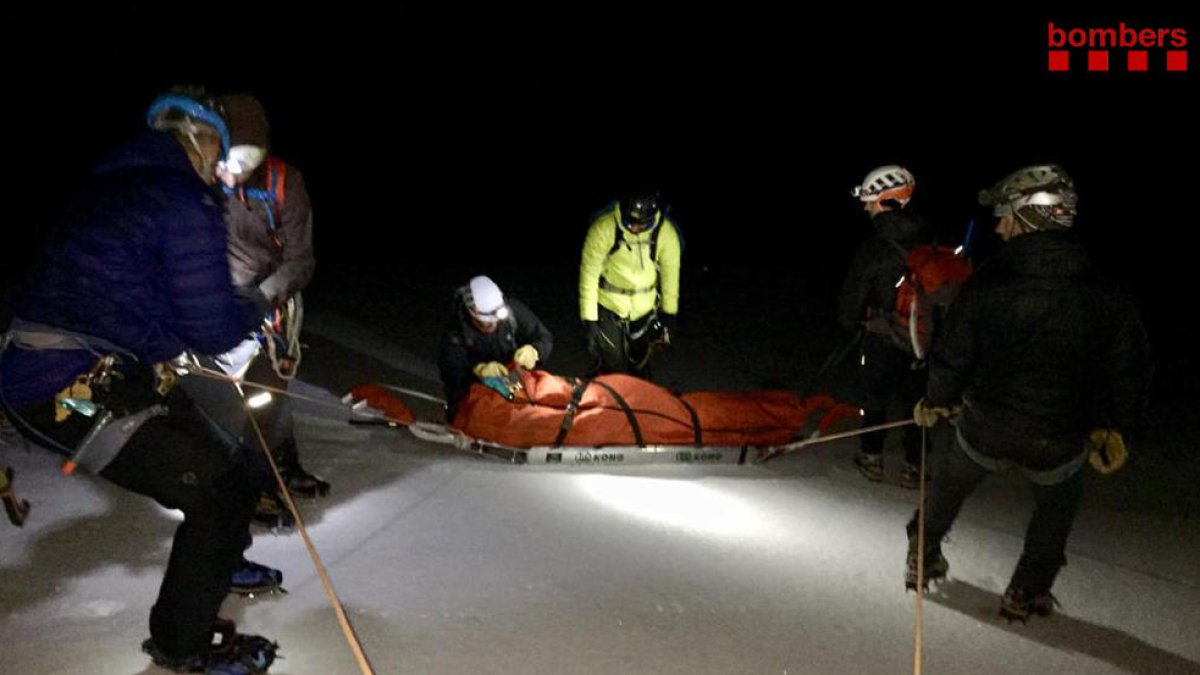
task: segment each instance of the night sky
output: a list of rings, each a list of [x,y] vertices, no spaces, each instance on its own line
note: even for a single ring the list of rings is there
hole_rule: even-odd
[[[1078,228],[1104,265],[1130,283],[1142,304],[1162,368],[1193,368],[1194,256],[1197,128],[1196,74],[1166,72],[1161,51],[1151,50],[1148,73],[1126,73],[1117,54],[1112,73],[1046,72],[1046,22],[1069,26],[1196,27],[1189,17],[1176,12],[1083,16],[1066,13],[873,13],[847,5],[838,19],[807,16],[798,4],[768,11],[731,4],[722,9],[669,11],[571,3],[540,9],[510,3],[481,12],[465,5],[298,13],[287,4],[186,6],[164,12],[158,4],[138,3],[119,10],[3,10],[0,44],[5,73],[5,233],[0,284],[9,289],[67,193],[110,146],[139,129],[153,95],[176,82],[202,83],[217,91],[249,91],[264,101],[272,126],[274,152],[303,170],[315,206],[318,266],[317,287],[353,290],[352,272],[440,279],[450,288],[474,267],[542,270],[570,288],[588,218],[630,180],[658,183],[685,235],[684,281],[697,268],[759,270],[768,284],[772,269],[803,270],[813,299],[829,303],[855,245],[869,234],[869,223],[847,191],[874,165],[900,162],[918,176],[915,206],[932,218],[944,240],[958,240],[971,217],[988,233],[993,220],[973,202],[976,192],[1021,164],[1059,162],[1075,177],[1082,196]]]

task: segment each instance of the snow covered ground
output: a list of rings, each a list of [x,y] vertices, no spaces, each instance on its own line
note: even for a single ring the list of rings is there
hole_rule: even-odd
[[[914,595],[903,590],[904,524],[915,505],[915,493],[895,486],[898,457],[890,453],[889,484],[868,484],[849,467],[853,443],[831,443],[761,466],[725,467],[674,466],[593,470],[508,465],[418,441],[402,430],[349,426],[334,408],[305,404],[296,416],[302,456],[309,468],[333,481],[330,498],[300,504],[315,542],[377,673],[612,673],[899,673],[912,671]],[[1031,500],[1016,475],[994,478],[970,500],[946,547],[952,581],[925,602],[925,673],[1200,673],[1200,542],[1196,517],[1171,517],[1131,505],[1093,478],[1056,591],[1062,612],[1027,625],[1005,623],[994,614],[1019,550]],[[56,456],[6,447],[3,457],[18,470],[17,487],[35,506],[23,530],[0,523],[0,663],[4,673],[158,674],[139,650],[176,523],[173,513],[95,478],[58,476]],[[223,612],[246,630],[279,640],[282,658],[271,673],[327,675],[358,672],[298,535],[258,534],[249,557],[283,569],[288,595],[228,599]],[[299,390],[334,401],[350,383],[371,378],[434,389],[430,364],[353,324],[314,311],[306,374],[333,392],[305,383]]]

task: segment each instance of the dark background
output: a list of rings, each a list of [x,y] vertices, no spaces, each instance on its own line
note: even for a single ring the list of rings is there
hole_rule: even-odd
[[[1197,121],[1195,73],[1166,73],[1162,52],[1151,52],[1149,73],[1126,73],[1116,52],[1111,73],[1046,73],[1046,25],[1195,28],[1190,16],[1146,11],[1086,16],[1053,11],[879,12],[850,6],[818,17],[793,6],[769,11],[742,4],[713,9],[656,9],[563,3],[555,8],[443,6],[436,10],[405,5],[361,11],[268,4],[178,7],[134,3],[117,9],[4,10],[0,54],[5,72],[4,244],[0,246],[0,285],[9,293],[63,199],[111,145],[138,131],[154,94],[177,82],[201,82],[218,91],[249,91],[263,100],[271,120],[274,151],[304,172],[315,209],[318,269],[311,294],[362,308],[387,302],[377,291],[432,293],[438,306],[470,275],[482,272],[532,285],[557,284],[570,305],[587,219],[630,179],[659,184],[686,238],[681,329],[705,331],[691,307],[740,301],[741,293],[767,293],[769,311],[785,315],[802,305],[812,321],[832,321],[831,306],[844,266],[870,226],[848,190],[877,164],[901,163],[918,176],[915,206],[933,218],[944,240],[960,239],[969,219],[979,219],[979,256],[994,248],[990,214],[974,205],[976,191],[1023,164],[1057,161],[1075,177],[1082,197],[1078,228],[1103,264],[1131,284],[1142,305],[1166,383],[1183,393],[1195,379],[1194,268]]]

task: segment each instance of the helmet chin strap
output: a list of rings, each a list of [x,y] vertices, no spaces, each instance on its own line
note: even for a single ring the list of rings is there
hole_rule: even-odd
[[[1013,213],[1017,221],[1025,233],[1038,231],[1041,229],[1031,221],[1023,215],[1019,209],[1013,209]]]
[[[192,124],[183,129],[185,136],[191,145],[193,151],[199,159],[200,167],[199,173],[201,178],[207,183],[211,184],[215,178],[217,165],[220,159],[219,157],[209,159],[204,152],[197,138],[196,129]]]
[[[623,229],[633,234],[639,235],[653,230],[660,225],[662,218],[662,209],[656,211],[652,221],[644,225],[637,226],[639,229],[633,229],[634,226],[629,223],[625,222],[623,218],[618,215],[618,221]]]

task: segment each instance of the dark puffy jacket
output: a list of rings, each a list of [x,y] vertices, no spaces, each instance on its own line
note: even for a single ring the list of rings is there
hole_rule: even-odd
[[[848,269],[839,294],[838,309],[838,321],[846,330],[853,331],[866,322],[866,332],[877,335],[893,346],[911,355],[912,348],[907,329],[899,323],[899,316],[896,311],[897,281],[907,272],[906,251],[916,244],[926,243],[929,227],[924,219],[909,208],[883,212],[871,219],[877,233],[862,244],[857,251]]]
[[[1082,452],[1087,431],[1096,428],[1116,428],[1128,434],[1139,425],[1147,399],[1152,370],[1149,345],[1137,311],[1129,295],[1091,272],[1088,254],[1072,235],[1060,232],[1038,232],[1015,237],[968,282],[947,313],[946,327],[932,349],[927,400],[934,405],[965,404],[958,426],[971,447],[988,456],[1010,459],[1038,471],[1061,465]]]
[[[50,234],[14,304],[14,315],[26,321],[103,339],[149,364],[169,359],[189,348],[205,355],[224,352],[237,344],[258,321],[257,309],[234,296],[226,250],[226,234],[221,197],[199,180],[186,154],[173,137],[162,132],[148,132],[122,146],[95,168],[87,186],[69,202],[58,225]],[[86,350],[27,350],[12,345],[3,353],[2,385],[8,406],[18,407],[47,400],[96,359]]]
[[[532,345],[539,353],[539,361],[544,362],[550,355],[553,345],[552,334],[532,311],[517,299],[505,298],[511,313],[509,318],[501,322],[495,331],[489,334],[482,333],[474,326],[462,301],[455,301],[454,315],[441,342],[438,359],[439,369],[452,415],[459,401],[467,395],[471,384],[477,380],[472,369],[479,363],[492,361],[508,364],[517,348],[526,344]]]

